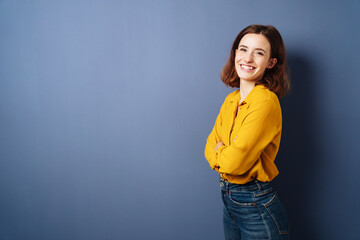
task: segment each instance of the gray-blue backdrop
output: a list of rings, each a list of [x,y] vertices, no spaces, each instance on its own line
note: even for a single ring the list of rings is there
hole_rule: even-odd
[[[359,137],[360,110],[359,47],[360,38],[359,23],[360,0],[339,1],[235,0],[154,0],[150,1],[70,0],[0,0],[0,240],[79,240],[148,239],[161,240],[222,239],[222,210],[217,176],[209,167],[203,155],[205,143],[225,96],[233,90],[225,87],[219,80],[219,73],[227,58],[233,40],[240,30],[251,23],[272,24],[282,33],[287,48],[293,86],[291,94],[282,100],[284,124],[281,148],[276,161],[280,171],[276,184],[291,219],[293,239],[359,239],[360,144]]]

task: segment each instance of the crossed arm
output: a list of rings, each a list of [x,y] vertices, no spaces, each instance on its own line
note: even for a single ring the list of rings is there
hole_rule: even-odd
[[[211,168],[221,173],[225,173],[233,175],[241,175],[247,172],[252,167],[266,147],[270,144],[277,135],[281,133],[281,113],[271,101],[263,101],[252,105],[245,117],[242,121],[242,125],[236,133],[236,138],[231,142],[229,146],[225,146],[221,138],[222,135],[227,135],[221,132],[222,120],[222,116],[223,112],[221,110],[218,116],[214,127],[207,140],[205,151],[205,156],[209,162]]]

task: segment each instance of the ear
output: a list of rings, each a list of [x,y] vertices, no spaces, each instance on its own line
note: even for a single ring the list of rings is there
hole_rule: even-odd
[[[277,59],[275,58],[271,58],[269,61],[267,68],[268,69],[269,69],[273,68],[276,64],[277,63]]]

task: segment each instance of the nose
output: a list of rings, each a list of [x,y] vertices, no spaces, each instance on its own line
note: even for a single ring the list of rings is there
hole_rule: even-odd
[[[253,57],[252,53],[249,52],[249,54],[248,52],[244,58],[245,62],[252,62],[253,61]]]

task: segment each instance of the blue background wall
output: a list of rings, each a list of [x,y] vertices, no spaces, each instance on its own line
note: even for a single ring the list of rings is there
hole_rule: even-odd
[[[231,91],[220,82],[219,73],[226,60],[233,40],[240,30],[251,23],[272,24],[282,33],[287,48],[293,87],[291,94],[282,100],[284,129],[280,152],[276,161],[280,171],[276,184],[291,219],[293,239],[359,239],[360,162],[359,51],[360,34],[358,30],[360,4],[359,0],[347,1],[210,0],[182,1],[96,1],[0,0],[0,240],[34,239],[38,240],[145,239],[222,239],[222,213],[217,175],[209,167],[203,155],[205,143],[225,96]]]

